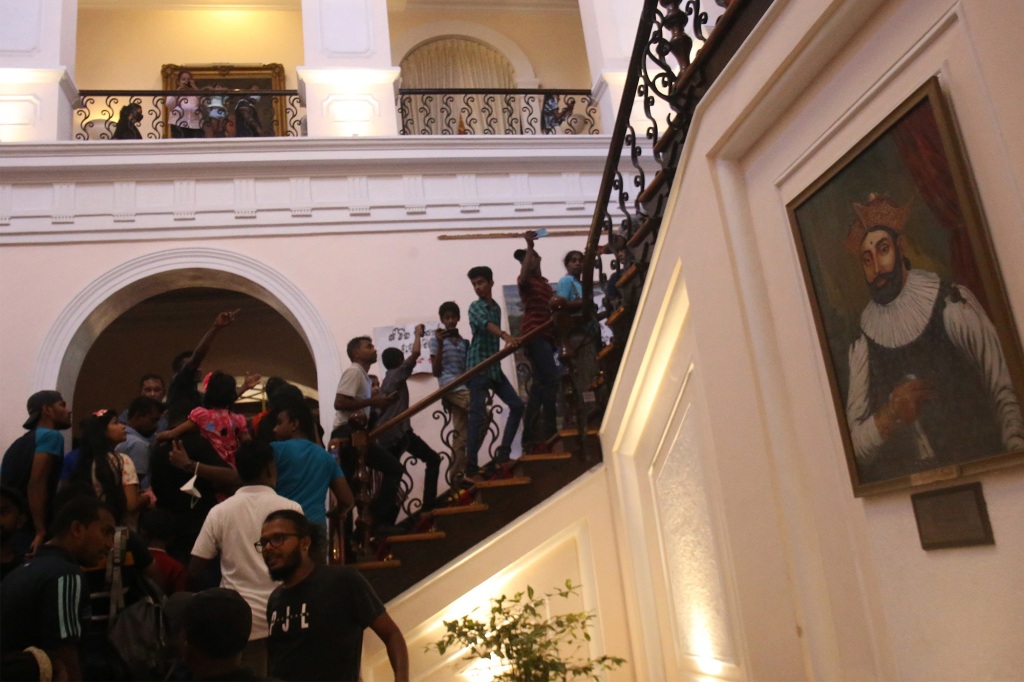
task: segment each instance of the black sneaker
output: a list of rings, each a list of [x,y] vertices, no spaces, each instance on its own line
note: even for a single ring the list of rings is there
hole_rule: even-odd
[[[492,461],[496,466],[510,461],[510,456],[511,448],[507,446],[498,446],[495,450],[495,456]]]
[[[371,533],[372,537],[387,537],[395,535],[399,535],[407,533],[407,529],[400,526],[394,525],[382,524],[374,527]]]

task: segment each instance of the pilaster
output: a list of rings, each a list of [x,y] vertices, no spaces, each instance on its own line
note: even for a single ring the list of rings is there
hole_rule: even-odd
[[[579,0],[579,4],[592,82],[592,90],[597,100],[602,120],[609,130],[615,120],[621,99],[642,6],[642,0]]]
[[[398,121],[395,100],[394,85],[400,70],[392,65],[386,3],[369,0],[302,0],[305,65],[298,68],[300,94],[306,106],[308,135],[314,137],[377,136],[398,134]]]
[[[78,96],[73,82],[77,17],[77,0],[1,0],[0,5],[0,125],[0,142],[29,141],[39,142],[71,139],[71,105]]]

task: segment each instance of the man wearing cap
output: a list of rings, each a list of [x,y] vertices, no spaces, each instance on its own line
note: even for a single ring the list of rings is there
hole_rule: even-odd
[[[192,680],[232,680],[247,681],[264,679],[242,664],[242,653],[249,639],[253,621],[251,610],[244,598],[235,590],[224,588],[212,588],[188,597],[181,605],[179,651],[184,664],[192,674]]]
[[[866,204],[853,204],[858,217],[843,245],[859,258],[871,298],[860,317],[860,334],[849,351],[850,380],[846,409],[856,457],[870,480],[880,480],[1024,448],[1024,422],[996,330],[975,296],[965,287],[941,279],[938,274],[909,267],[904,230],[911,205],[899,206],[889,198],[872,195]]]
[[[64,440],[59,431],[67,429],[71,426],[71,412],[61,394],[54,390],[43,390],[33,394],[27,401],[28,418],[22,426],[29,431],[13,443],[5,454],[0,469],[0,479],[2,483],[19,491],[27,500],[29,509],[27,548],[29,553],[33,553],[44,541],[46,534],[49,508],[58,484],[64,458]]]

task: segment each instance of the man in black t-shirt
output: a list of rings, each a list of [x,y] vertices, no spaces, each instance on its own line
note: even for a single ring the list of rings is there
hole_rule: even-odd
[[[113,515],[96,497],[77,497],[58,510],[50,529],[53,539],[39,547],[35,555],[7,576],[0,589],[0,626],[3,630],[0,651],[5,654],[32,646],[55,652],[67,670],[69,680],[82,679],[77,647],[83,632],[82,622],[88,611],[88,593],[84,585],[80,565],[95,566],[106,556],[113,544],[115,528]]]
[[[347,567],[315,564],[309,557],[312,526],[301,513],[283,509],[269,515],[262,529],[259,544],[272,579],[284,581],[271,595],[267,609],[270,632],[268,647],[271,675],[284,680],[359,680],[363,630],[369,626],[385,644],[396,680],[409,680],[408,654],[404,637],[373,590],[360,573]]]

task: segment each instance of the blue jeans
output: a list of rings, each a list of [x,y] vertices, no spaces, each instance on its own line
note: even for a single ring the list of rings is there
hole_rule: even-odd
[[[478,454],[482,439],[481,431],[486,419],[486,402],[488,391],[493,390],[495,395],[508,406],[508,416],[502,436],[501,447],[509,450],[517,433],[524,409],[524,404],[511,384],[499,369],[499,377],[493,381],[484,373],[469,380],[468,384],[470,391],[470,402],[468,422],[466,475],[474,475],[479,471]]]
[[[523,449],[539,445],[556,433],[556,398],[560,375],[559,368],[554,358],[555,348],[547,338],[535,337],[524,346],[525,353],[532,366],[532,380],[529,392],[529,398],[525,409],[523,429]]]

